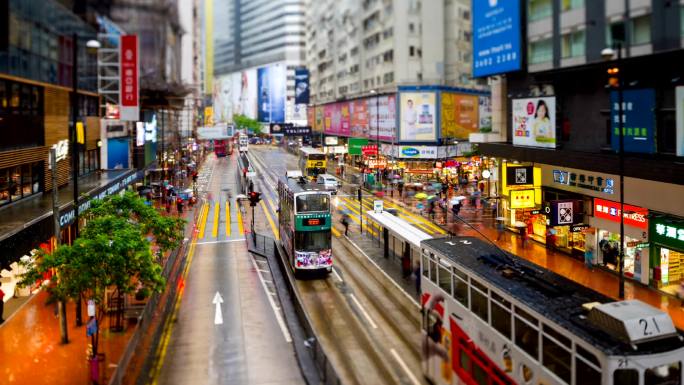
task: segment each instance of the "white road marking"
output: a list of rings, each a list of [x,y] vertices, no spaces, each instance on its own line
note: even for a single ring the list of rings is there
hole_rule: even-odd
[[[213,299],[212,303],[215,304],[215,315],[214,324],[217,325],[223,324],[223,319],[221,305],[223,302],[223,300],[219,292],[217,291]]]
[[[336,270],[337,269],[333,268],[332,271],[335,277],[341,282],[343,282],[343,280],[339,274]]]
[[[419,303],[400,286],[381,268],[377,264],[377,263],[370,258],[364,251],[349,238],[346,235],[345,238],[363,255],[381,272],[382,272],[389,281],[400,290],[400,292],[404,294],[416,307],[420,309]]]
[[[402,368],[409,378],[414,385],[421,385],[421,384],[412,372],[411,372],[406,364],[401,358],[394,348],[393,348],[389,350],[393,356],[400,366]]]
[[[377,326],[365,309],[357,299],[355,295],[354,294],[350,294],[351,299],[352,299],[359,308],[366,319],[371,326],[375,329],[377,329]]]
[[[271,295],[266,295],[267,298],[276,318],[277,322],[286,341],[286,342],[291,343],[292,339],[291,335],[282,317],[282,315],[275,303]],[[259,278],[260,282],[265,293],[269,292],[267,288],[263,278],[261,274],[257,274]],[[254,259],[250,256],[248,256],[253,265],[256,270],[259,270]]]

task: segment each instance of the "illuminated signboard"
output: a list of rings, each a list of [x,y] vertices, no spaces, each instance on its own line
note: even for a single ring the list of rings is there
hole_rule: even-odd
[[[684,220],[672,218],[673,217],[660,217],[656,216],[650,219],[651,229],[649,232],[650,240],[677,250],[684,251]]]
[[[510,190],[511,195],[510,198],[511,204],[511,208],[515,209],[530,208],[535,208],[535,193],[534,189],[527,189],[525,190]]]
[[[594,216],[616,222],[620,222],[620,203],[597,198],[596,198],[594,200]],[[644,229],[648,228],[648,210],[640,207],[624,204],[624,224]]]
[[[325,218],[307,218],[303,219],[303,225],[306,226],[320,226],[324,224],[325,224]]]

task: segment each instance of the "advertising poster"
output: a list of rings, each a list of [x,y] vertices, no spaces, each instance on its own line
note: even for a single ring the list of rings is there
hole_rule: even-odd
[[[307,125],[311,126],[313,130],[314,129],[315,131],[315,108],[311,108],[307,109]]]
[[[325,124],[325,133],[329,135],[346,136],[350,136],[350,119],[349,102],[343,102],[339,103],[333,103],[324,106]]]
[[[492,115],[491,96],[478,96],[479,106],[478,110],[479,124],[479,131],[484,132],[491,132],[492,128]]]
[[[308,104],[309,102],[310,91],[309,90],[309,71],[305,68],[295,68],[295,104]]]
[[[653,153],[655,149],[654,137],[655,121],[655,116],[654,112],[655,104],[655,91],[652,89],[623,90],[623,124],[624,148],[625,152],[646,153]],[[611,144],[613,150],[619,151],[620,122],[618,118],[619,112],[619,96],[617,91],[612,91],[610,96],[611,104]]]
[[[368,117],[368,137],[375,139],[376,137],[380,140],[391,141],[395,139],[396,111],[396,95],[392,94],[393,95],[385,95],[375,98],[366,98],[367,108],[369,112]],[[376,115],[376,106],[379,111],[379,116]]]
[[[508,0],[472,0],[473,77],[480,77],[514,71],[521,69],[521,22],[520,1]]]
[[[130,138],[109,138],[107,141],[107,156],[108,160],[107,165],[107,169],[125,169],[129,168],[129,142]]]
[[[436,141],[436,126],[435,103],[436,96],[434,92],[401,92],[400,97],[400,141]]]
[[[232,122],[233,118],[233,98],[232,94],[234,90],[233,87],[233,74],[227,75],[216,78],[213,83],[214,88],[213,91],[213,103],[214,123],[225,122]]]
[[[257,76],[255,68],[254,69],[233,73],[231,82],[232,90],[231,94],[232,98],[232,103],[233,115],[244,115],[253,119],[257,119],[257,99]]]
[[[359,138],[368,138],[368,120],[367,99],[358,99],[350,102],[351,112],[351,136]]]
[[[477,96],[444,92],[441,96],[441,117],[442,137],[462,139],[469,139],[469,133],[478,132],[478,106],[479,102]]]
[[[258,92],[257,96],[258,106],[258,120],[261,122],[285,122],[285,107],[286,79],[285,66],[281,64],[271,65],[272,66],[258,68],[257,73],[258,85],[257,83]]]
[[[555,148],[556,144],[556,132],[555,97],[541,97],[539,98],[515,99],[512,102],[513,145],[540,147],[549,148]]]
[[[323,132],[324,130],[324,107],[322,106],[317,106],[313,109],[314,117],[314,122],[312,127],[315,132]]]

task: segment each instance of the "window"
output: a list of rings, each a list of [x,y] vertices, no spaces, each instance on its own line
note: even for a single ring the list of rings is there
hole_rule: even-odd
[[[618,369],[613,372],[613,384],[630,385],[639,385],[639,372],[635,369]]]
[[[544,366],[568,384],[571,382],[571,353],[567,349],[555,342],[545,334],[542,339],[542,362]]]
[[[451,295],[451,274],[449,270],[445,267],[441,265],[439,267],[439,281],[438,283],[440,288],[450,295]]]
[[[680,33],[683,37],[684,35],[684,5],[680,5]]]
[[[4,81],[0,80],[0,114],[4,113],[8,106],[8,98],[6,84]]]
[[[317,252],[331,249],[331,243],[330,230],[326,231],[300,231],[295,233],[295,249],[299,251],[312,252]]]
[[[479,317],[486,322],[488,322],[488,294],[487,296],[488,289],[484,286],[473,280],[471,280],[470,294],[471,300],[471,311]]]
[[[538,348],[539,332],[537,328],[538,322],[530,315],[521,309],[517,307],[515,309],[516,313],[515,322],[515,344],[535,359],[538,359]]]
[[[453,294],[454,298],[462,304],[468,309],[468,291],[467,276],[463,273],[455,268],[453,270]]]
[[[575,358],[575,374],[576,384],[591,385],[601,385],[601,371],[596,369],[590,365],[584,360],[577,356]]]
[[[579,8],[584,6],[584,0],[562,0],[562,9],[563,11],[567,11],[573,9]]]
[[[621,35],[623,35],[619,38],[624,39],[624,23],[621,21],[610,24],[606,24],[606,46],[608,47],[612,47],[615,41],[614,42],[613,32],[616,31],[620,31]]]
[[[632,25],[631,32],[632,33],[631,40],[632,45],[647,44],[651,42],[651,15],[643,15],[645,16],[638,17],[631,20]]]
[[[296,196],[296,209],[297,213],[310,212],[328,212],[330,209],[329,195],[325,194],[304,194]]]
[[[410,57],[413,57],[415,54],[415,48],[414,46],[410,46],[409,49],[409,53]]]
[[[408,29],[409,27],[409,33],[415,33],[415,27],[414,23],[409,23]]]
[[[430,278],[432,282],[437,283],[437,262],[434,258],[434,256],[431,252],[430,257]]]
[[[535,64],[549,62],[552,60],[553,56],[552,43],[551,39],[547,39],[534,42],[529,43],[529,64]]]
[[[565,58],[581,56],[585,55],[585,31],[579,31],[571,33],[562,36],[562,44],[561,49],[562,57]]]
[[[429,271],[430,261],[429,259],[425,254],[422,258],[422,275],[427,278],[429,278]]]
[[[536,21],[551,16],[552,12],[552,0],[529,0],[528,11],[528,15],[529,21]]]
[[[647,369],[645,372],[645,385],[656,385],[677,384],[681,383],[682,377],[681,362],[675,362],[668,365],[663,365],[656,367]]]
[[[489,384],[489,376],[486,371],[477,361],[473,361],[472,370],[472,374],[473,378],[478,385],[485,385]]]
[[[511,311],[510,313],[511,304],[503,298],[494,292],[491,292],[492,301],[491,302],[491,323],[493,327],[508,339],[511,339]]]
[[[461,346],[460,350],[460,354],[459,356],[460,358],[459,363],[461,368],[465,369],[466,371],[470,372],[471,357],[470,359],[470,357],[465,350]],[[466,345],[463,341],[462,346]]]

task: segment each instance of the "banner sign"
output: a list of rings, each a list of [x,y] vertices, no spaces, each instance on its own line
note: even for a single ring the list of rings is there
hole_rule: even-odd
[[[324,144],[327,146],[337,146],[339,141],[338,142],[338,137],[334,136],[326,136],[324,140]]]
[[[293,126],[293,124],[291,123],[270,123],[269,128],[270,134],[283,134],[284,130],[283,126]]]
[[[594,198],[594,216],[616,222],[620,222],[620,206],[619,202],[615,202],[598,198]],[[630,205],[624,204],[624,224],[644,229],[648,229],[648,209]]]
[[[362,147],[362,154],[365,155],[377,155],[378,153],[378,149],[377,145],[373,144],[371,145],[366,145]]]
[[[119,53],[120,57],[120,86],[119,101],[120,107],[119,112],[120,120],[129,121],[139,121],[139,66],[138,43],[137,35],[124,35],[120,37]]]
[[[623,123],[622,127],[625,152],[646,153],[653,153],[655,149],[654,137],[655,119],[654,108],[655,110],[655,93],[654,89],[640,89],[636,90],[623,90]],[[612,91],[610,96],[611,104],[611,144],[613,150],[619,151],[620,123],[618,116],[619,112],[619,95],[617,91]]]
[[[283,132],[285,136],[309,136],[312,134],[312,130],[310,126],[296,126],[285,124],[284,124],[282,128]]]
[[[508,166],[506,172],[506,181],[507,185],[534,185],[533,170],[533,166],[520,166],[518,167]]]
[[[526,189],[524,190],[510,190],[510,196],[511,208],[516,209],[531,208],[535,207],[535,189]]]
[[[556,114],[555,97],[543,97],[539,98],[516,99],[512,101],[513,137],[513,144],[515,145],[552,148],[556,148]]]
[[[473,77],[480,77],[514,71],[521,69],[522,62],[521,45],[521,23],[520,0],[472,0],[473,64]]]
[[[257,96],[258,108],[257,114],[259,122],[281,122],[285,121],[286,76],[285,68],[285,64],[275,64],[270,66],[257,69],[257,83],[258,92]]]
[[[308,69],[304,68],[295,68],[295,104],[308,104],[310,99],[309,82],[309,73]]]

